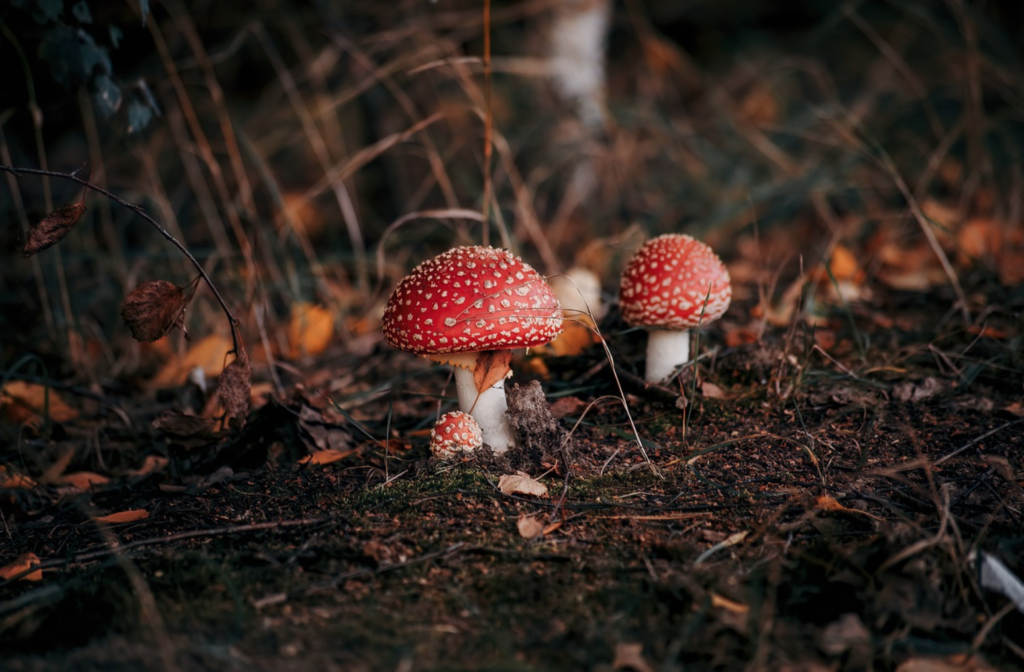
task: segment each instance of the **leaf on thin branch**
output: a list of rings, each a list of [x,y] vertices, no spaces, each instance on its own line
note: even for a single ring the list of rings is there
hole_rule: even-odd
[[[179,287],[169,282],[161,280],[145,281],[134,289],[125,297],[122,308],[122,317],[135,339],[141,342],[150,342],[158,340],[175,328],[181,328],[188,335],[184,327],[184,313],[195,291],[196,280],[185,287]]]
[[[512,354],[510,350],[500,350],[496,351],[488,351],[480,353],[474,369],[474,379],[478,392],[482,393],[500,381],[511,375],[510,363]]]
[[[247,352],[239,338],[235,359],[224,369],[219,378],[215,397],[219,400],[229,425],[243,426],[250,407],[252,374]]]
[[[22,249],[24,256],[29,257],[58,243],[69,233],[87,209],[83,201],[78,202],[63,206],[45,216],[42,220],[30,227]]]

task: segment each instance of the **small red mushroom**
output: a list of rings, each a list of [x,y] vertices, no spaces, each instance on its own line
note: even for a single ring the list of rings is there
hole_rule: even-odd
[[[488,247],[473,246],[455,248],[422,263],[400,282],[390,297],[382,319],[384,340],[397,349],[427,356],[436,361],[453,364],[460,409],[474,416],[480,426],[484,442],[497,452],[503,452],[513,444],[505,418],[506,404],[503,379],[481,393],[475,388],[474,371],[479,353],[539,346],[552,340],[562,329],[561,309],[546,281],[530,266],[508,251]]]
[[[473,452],[482,446],[483,440],[480,428],[472,416],[461,411],[452,411],[442,415],[431,432],[430,452],[437,458],[451,458],[460,453]]]
[[[689,361],[689,329],[719,319],[730,305],[732,292],[728,271],[720,259],[708,245],[684,234],[666,234],[648,241],[628,263],[621,277],[619,302],[622,316],[631,325],[645,328],[649,331],[645,379],[649,382],[663,382],[680,366]]]

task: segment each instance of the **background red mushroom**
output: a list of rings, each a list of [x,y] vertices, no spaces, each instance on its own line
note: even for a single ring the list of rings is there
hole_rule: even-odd
[[[645,379],[649,382],[663,382],[680,366],[689,361],[689,329],[719,319],[730,305],[732,293],[728,271],[720,259],[708,245],[685,234],[666,234],[648,241],[628,263],[621,276],[619,304],[623,318],[631,325],[645,328],[649,331]]]

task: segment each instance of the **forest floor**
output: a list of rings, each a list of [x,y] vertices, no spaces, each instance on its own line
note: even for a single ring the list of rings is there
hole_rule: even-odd
[[[1024,569],[1024,409],[1021,405],[1021,295],[982,280],[966,287],[971,300],[994,308],[982,329],[963,327],[958,312],[941,315],[933,307],[954,305],[951,292],[893,292],[840,312],[830,328],[774,330],[728,345],[717,325],[701,331],[703,357],[674,390],[653,391],[628,383],[642,357],[642,338],[612,320],[603,324],[644,450],[639,449],[607,358],[597,344],[576,357],[515,359],[512,397],[523,450],[447,463],[428,458],[427,435],[448,373],[441,367],[391,351],[372,334],[364,352],[331,351],[291,373],[287,395],[256,408],[242,433],[212,435],[167,409],[181,406],[181,397],[128,402],[129,390],[53,389],[66,402],[93,410],[35,433],[7,423],[3,464],[22,466],[35,480],[18,483],[11,465],[0,493],[0,559],[36,554],[41,580],[0,582],[0,638],[5,670],[442,670],[584,670],[838,669],[955,670],[1024,669],[1024,616],[1005,596],[981,586],[980,565],[995,557],[1019,577]],[[547,486],[547,497],[502,491],[498,480],[519,469]],[[540,379],[551,406],[539,402],[531,379]],[[109,476],[100,483],[81,482],[101,467]],[[323,455],[323,464],[297,464],[308,453]],[[334,406],[315,390],[341,390]],[[358,382],[370,371],[389,386]],[[122,523],[95,519],[127,510]]]

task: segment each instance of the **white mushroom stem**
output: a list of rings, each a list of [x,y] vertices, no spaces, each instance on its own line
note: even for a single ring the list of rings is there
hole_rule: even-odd
[[[506,415],[507,405],[503,379],[481,393],[478,393],[475,382],[473,369],[455,365],[454,373],[460,410],[471,414],[480,427],[483,440],[495,453],[503,453],[515,444],[509,431]]]
[[[678,367],[690,361],[690,339],[689,330],[653,330],[649,332],[648,339],[645,380],[651,383],[662,383],[672,375]]]

